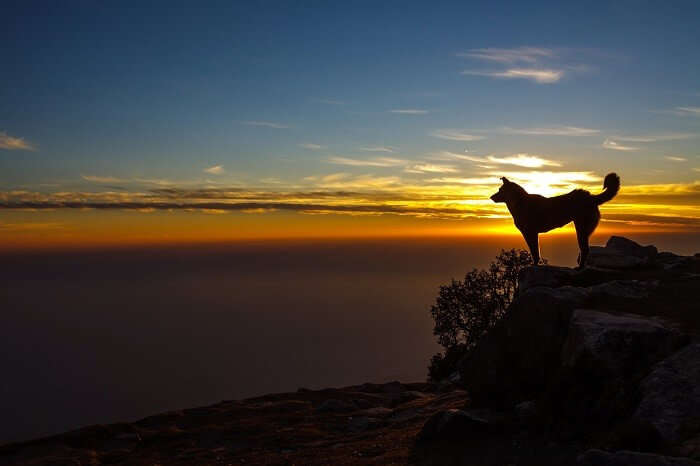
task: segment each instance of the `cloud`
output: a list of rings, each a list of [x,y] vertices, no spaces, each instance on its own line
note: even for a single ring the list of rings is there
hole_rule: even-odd
[[[13,150],[27,150],[32,151],[36,150],[33,144],[21,138],[14,137],[9,135],[5,132],[0,132],[0,149]]]
[[[499,177],[494,176],[492,177],[468,177],[464,178],[454,177],[449,177],[435,178],[427,180],[429,182],[439,183],[456,184],[479,185],[496,185],[501,183]]]
[[[683,140],[694,138],[698,135],[694,133],[651,133],[653,134],[628,136],[623,135],[619,136],[614,136],[615,139],[619,141],[632,142],[639,142],[648,143],[660,141]]]
[[[475,141],[485,139],[483,136],[467,134],[463,130],[453,129],[439,129],[430,133],[431,136],[442,139],[458,141]]]
[[[204,172],[215,175],[219,175],[224,173],[225,171],[222,165],[216,165],[203,169]]]
[[[267,127],[271,128],[280,129],[284,129],[289,128],[289,126],[282,124],[273,122],[261,121],[242,121],[241,123],[246,125],[253,126]]]
[[[487,71],[465,70],[460,73],[466,75],[471,75],[491,77],[499,79],[525,79],[530,80],[539,84],[549,84],[558,82],[565,75],[565,71],[560,69],[536,69],[514,68],[501,71]]]
[[[326,146],[318,145],[320,144],[310,143],[300,143],[299,146],[306,149],[313,150],[318,150],[326,148]]]
[[[521,184],[530,192],[549,195],[570,191],[574,187],[587,189],[595,193],[602,191],[602,178],[591,172],[561,172],[528,170],[524,171],[495,171],[472,177],[448,177],[425,180],[417,184],[407,184],[397,177],[354,176],[345,172],[313,177],[314,184],[303,192],[281,183],[265,188],[220,187],[214,188],[202,187],[188,188],[175,186],[150,189],[142,192],[60,192],[0,191],[0,209],[36,210],[79,209],[129,210],[135,212],[172,211],[207,213],[237,212],[246,213],[262,213],[277,210],[291,211],[306,214],[397,215],[439,219],[488,218],[510,218],[505,206],[492,203],[488,198],[500,184],[499,177],[504,175]],[[700,232],[700,182],[683,184],[627,185],[616,198],[616,202],[606,206],[603,220],[615,220],[630,224],[634,222],[664,226],[670,228],[677,224],[688,225]]]
[[[635,151],[639,149],[638,147],[628,146],[623,145],[616,142],[608,138],[603,141],[602,147],[606,149],[622,151]]]
[[[108,176],[86,175],[81,175],[81,178],[86,181],[97,183],[113,183],[128,182],[128,180],[124,180],[119,178]]]
[[[530,155],[525,153],[522,153],[511,156],[503,157],[489,156],[488,161],[493,163],[510,165],[514,165],[527,168],[539,168],[545,166],[561,166],[561,163],[543,158],[535,155]]]
[[[410,173],[454,173],[458,171],[455,167],[448,165],[443,165],[424,163],[419,163],[406,168],[404,171]]]
[[[447,159],[453,159],[464,160],[482,164],[492,163],[502,165],[514,165],[529,168],[539,168],[545,166],[561,166],[561,163],[538,156],[525,153],[514,154],[510,156],[500,157],[492,155],[486,157],[482,157],[467,155],[445,151],[434,154],[437,158],[444,160]]]
[[[401,165],[406,163],[406,160],[386,157],[380,157],[369,159],[355,159],[344,157],[335,156],[328,159],[329,163],[352,166],[382,167],[389,167]]]
[[[349,177],[350,175],[347,173],[340,172],[342,173],[337,173],[326,175],[320,178],[320,181],[324,183],[333,183]]]
[[[700,116],[700,107],[690,106],[687,106],[683,107],[676,107],[675,109],[675,113],[685,116]]]
[[[389,146],[368,146],[366,147],[360,147],[359,150],[369,152],[383,152],[392,153],[394,152],[396,148]]]
[[[521,129],[505,127],[502,131],[508,134],[528,135],[549,136],[587,136],[594,135],[600,132],[599,130],[587,128],[570,126],[556,126],[552,127],[526,128]]]
[[[418,109],[392,109],[394,110],[389,110],[390,113],[401,114],[418,115],[430,113],[429,112],[428,110]]]
[[[439,160],[447,160],[454,159],[463,160],[481,163],[486,163],[489,161],[488,158],[468,155],[447,151],[442,151],[435,153],[431,154],[431,158]]]
[[[686,158],[674,156],[665,156],[664,158],[670,161],[677,162],[686,162],[687,160]]]
[[[535,63],[539,61],[543,58],[551,58],[555,56],[555,52],[551,49],[546,48],[528,47],[507,48],[482,48],[472,49],[467,52],[457,54],[457,56],[462,57],[494,62],[510,64],[519,62],[530,63]]]

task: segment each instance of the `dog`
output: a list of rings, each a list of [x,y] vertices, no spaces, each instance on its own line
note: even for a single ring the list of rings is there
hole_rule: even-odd
[[[597,226],[600,219],[599,205],[611,200],[618,192],[620,188],[620,177],[613,172],[605,176],[603,185],[604,189],[600,194],[594,195],[584,189],[576,189],[564,195],[548,198],[535,194],[528,194],[524,188],[504,177],[500,178],[503,183],[498,192],[492,195],[491,199],[495,202],[504,202],[512,216],[516,227],[520,230],[529,248],[535,265],[539,264],[540,258],[538,234],[546,232],[563,226],[573,221],[575,226],[580,253],[578,259],[578,270],[582,269],[585,265],[589,252],[589,238]]]

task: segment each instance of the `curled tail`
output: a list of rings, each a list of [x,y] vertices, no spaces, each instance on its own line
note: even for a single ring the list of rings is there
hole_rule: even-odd
[[[620,186],[620,179],[618,175],[614,173],[609,173],[604,180],[604,191],[597,195],[592,196],[596,204],[599,205],[604,203],[610,200],[618,193]]]

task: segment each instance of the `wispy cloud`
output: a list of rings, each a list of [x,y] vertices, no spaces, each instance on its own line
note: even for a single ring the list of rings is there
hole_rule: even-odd
[[[290,127],[287,125],[274,122],[262,121],[242,121],[241,123],[245,125],[253,126],[266,127],[278,129],[285,129]]]
[[[429,111],[428,110],[420,109],[393,109],[388,111],[391,113],[399,114],[416,115],[420,115],[429,113]]]
[[[551,58],[555,56],[554,50],[546,48],[530,47],[517,47],[515,48],[482,48],[472,49],[467,52],[458,53],[457,56],[494,62],[511,64],[520,62],[529,63],[535,63],[544,58]]]
[[[452,159],[463,160],[481,163],[488,163],[488,158],[484,157],[469,155],[447,151],[442,151],[433,153],[429,156],[433,159],[440,160],[448,160]]]
[[[539,168],[545,166],[561,166],[561,163],[543,158],[535,155],[530,155],[525,153],[521,153],[510,156],[504,157],[489,156],[488,161],[493,163],[509,165],[514,165],[527,168]]]
[[[700,107],[690,106],[685,106],[681,107],[676,107],[675,109],[675,113],[685,116],[700,116]]]
[[[460,141],[475,141],[485,139],[484,136],[468,134],[464,130],[454,129],[439,129],[431,132],[430,135],[437,138],[449,140]]]
[[[686,158],[674,156],[665,156],[664,158],[667,160],[675,162],[686,162],[687,160]]]
[[[425,163],[420,163],[407,167],[404,171],[408,173],[455,173],[458,171],[455,167],[448,165],[444,165]]]
[[[603,141],[602,147],[606,149],[621,151],[634,151],[639,150],[639,147],[629,146],[625,146],[608,138]]]
[[[329,158],[327,162],[340,165],[355,166],[378,167],[391,167],[405,164],[407,160],[385,157],[380,157],[368,159],[357,159],[335,156]]]
[[[626,135],[614,136],[615,140],[629,142],[637,142],[648,143],[660,141],[683,140],[690,139],[698,136],[694,133],[674,133],[668,132],[666,133],[656,133],[641,135]]]
[[[313,150],[318,150],[326,148],[326,146],[321,145],[313,143],[300,143],[299,146],[306,149]]]
[[[0,149],[13,150],[28,150],[32,151],[36,150],[34,145],[22,138],[14,137],[9,135],[5,132],[0,132]]]
[[[367,152],[382,152],[393,153],[396,149],[396,148],[389,146],[367,146],[365,147],[360,147],[359,150]]]
[[[483,76],[501,79],[524,79],[532,81],[539,84],[547,84],[556,83],[564,77],[566,71],[559,69],[546,69],[524,68],[514,68],[501,71],[491,71],[465,70],[460,73],[464,75],[470,75]]]
[[[491,155],[484,157],[463,154],[445,151],[434,153],[435,158],[443,160],[453,159],[469,161],[481,164],[488,164],[486,165],[480,165],[480,168],[489,167],[488,163],[502,165],[513,165],[528,168],[538,168],[546,166],[552,166],[556,167],[561,166],[561,163],[556,161],[547,159],[539,156],[525,153],[514,154],[509,156],[500,156]]]
[[[216,165],[203,169],[204,172],[209,174],[218,175],[223,174],[225,171],[223,166],[221,165]]]
[[[524,128],[511,128],[507,127],[503,128],[502,132],[509,134],[545,136],[588,136],[597,134],[601,131],[597,129],[593,129],[581,127],[569,126],[554,126],[552,127]]]
[[[117,183],[129,181],[118,178],[110,176],[85,175],[84,175],[81,175],[81,178],[86,181],[97,183]]]

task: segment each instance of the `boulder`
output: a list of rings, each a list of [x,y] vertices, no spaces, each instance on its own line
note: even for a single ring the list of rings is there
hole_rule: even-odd
[[[487,420],[469,413],[463,410],[453,409],[448,409],[436,413],[429,418],[418,435],[418,441],[453,440],[463,439],[469,436],[488,432],[490,428],[490,424]]]
[[[316,408],[316,412],[348,412],[357,410],[358,406],[354,402],[350,401],[343,400],[337,399],[327,399]]]
[[[692,264],[692,262],[697,259],[692,256],[681,256],[668,252],[662,252],[657,255],[656,259],[656,263],[660,265],[663,269],[671,271],[684,268]]]
[[[619,251],[597,246],[591,246],[590,249],[586,265],[603,268],[618,269],[627,269],[639,267],[647,264],[649,259],[640,257],[622,254]]]
[[[585,452],[577,457],[577,464],[581,466],[626,466],[630,465],[643,466],[700,466],[700,463],[690,459],[657,455],[655,454],[626,451],[609,452],[597,449],[593,449]]]
[[[540,266],[533,266],[522,269],[519,274],[518,281],[518,288],[520,293],[524,293],[529,289],[534,287],[541,286],[556,288],[571,284],[572,278],[576,273],[576,270],[566,267],[562,267],[546,265]]]
[[[553,380],[549,390],[542,395],[542,404],[548,408],[547,416],[564,429],[568,429],[567,435],[578,435],[593,431],[607,430],[632,415],[636,406],[636,394],[638,384],[655,363],[677,350],[686,342],[686,337],[676,330],[655,319],[628,314],[618,315],[589,309],[578,309],[573,312],[566,339],[561,349],[561,370]]]
[[[512,303],[507,316],[496,324],[458,364],[461,376],[460,384],[466,388],[475,406],[487,406],[504,408],[511,407],[517,403],[538,397],[546,386],[548,381],[559,369],[561,349],[573,310],[583,306],[590,293],[587,289],[565,286],[559,288],[537,287],[531,288],[517,297]]]
[[[655,246],[642,246],[635,242],[626,238],[617,236],[612,236],[607,242],[605,247],[593,246],[590,249],[590,253],[586,264],[590,266],[614,269],[626,269],[644,266],[654,263],[658,252]]]
[[[635,417],[649,422],[654,425],[664,439],[671,443],[676,443],[699,434],[700,426],[700,344],[695,343],[690,345],[658,363],[640,384],[641,400],[635,413]]]
[[[573,313],[567,337],[562,350],[562,362],[565,366],[574,367],[584,356],[614,374],[648,369],[656,362],[676,350],[685,343],[686,339],[679,331],[668,326],[659,320],[630,314],[618,315],[593,310],[579,309]]]
[[[652,245],[646,246],[642,246],[632,240],[618,236],[611,236],[606,244],[606,249],[610,249],[618,252],[623,255],[637,257],[644,259],[648,262],[653,261],[658,252],[657,248]]]

